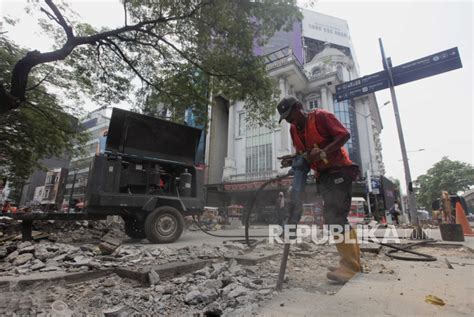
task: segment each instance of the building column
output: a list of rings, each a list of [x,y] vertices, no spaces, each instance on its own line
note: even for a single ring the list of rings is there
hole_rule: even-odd
[[[325,87],[321,87],[320,90],[322,106],[322,108],[329,111],[328,103],[327,92],[327,88]]]
[[[234,153],[234,144],[235,136],[234,138],[235,124],[235,118],[234,113],[235,109],[234,102],[229,102],[228,129],[227,150],[227,154],[224,160],[223,181],[229,180],[232,174],[233,176],[236,172],[236,165]]]
[[[327,89],[327,95],[328,111],[331,111],[329,112],[334,113],[334,104],[333,95],[330,89]]]

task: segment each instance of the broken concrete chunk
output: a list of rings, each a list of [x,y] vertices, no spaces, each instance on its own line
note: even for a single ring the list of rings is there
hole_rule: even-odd
[[[15,251],[11,253],[6,257],[6,261],[7,260],[10,262],[14,261],[17,256],[19,256],[19,251]]]
[[[32,262],[32,266],[29,268],[34,271],[34,270],[38,270],[43,268],[46,267],[45,262],[44,264],[41,260],[37,259]]]
[[[239,285],[233,290],[229,293],[228,292],[228,297],[231,298],[235,298],[240,296],[245,295],[247,294],[249,290],[248,289],[244,287]]]
[[[105,280],[102,285],[105,287],[112,287],[116,285],[116,282],[114,278],[110,277],[106,279]]]
[[[198,290],[194,290],[186,294],[184,301],[186,301],[184,302],[190,305],[194,305],[203,302],[203,297],[200,291]]]
[[[0,259],[2,259],[6,257],[8,253],[6,248],[4,247],[0,247]]]
[[[20,250],[27,247],[32,246],[32,243],[29,241],[26,241],[19,243],[17,247]]]
[[[221,306],[218,302],[214,302],[212,303],[211,303],[207,306],[204,309],[204,316],[221,316],[223,311]]]
[[[119,305],[107,310],[103,311],[104,316],[107,317],[125,317],[133,315],[133,313],[136,311],[132,308],[128,307],[124,305]]]
[[[149,279],[150,285],[154,285],[159,284],[160,281],[160,277],[158,273],[157,273],[153,270],[152,270],[148,273],[148,277]]]
[[[33,254],[29,253],[24,253],[26,254],[21,254],[17,256],[13,262],[13,265],[17,265],[15,266],[21,265],[26,263],[32,259],[34,258]]]
[[[117,249],[119,245],[114,245],[107,242],[102,242],[99,244],[99,248],[102,254],[106,255],[110,255]]]
[[[42,272],[60,271],[61,269],[60,267],[56,266],[47,266],[39,270]]]
[[[121,245],[121,241],[118,239],[110,235],[106,235],[100,239],[102,240],[100,241],[105,242],[114,246],[118,246]]]
[[[29,253],[35,253],[35,246],[31,245],[21,248],[18,248],[20,254]]]

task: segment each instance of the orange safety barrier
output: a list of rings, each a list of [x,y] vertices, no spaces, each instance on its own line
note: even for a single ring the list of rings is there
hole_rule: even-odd
[[[459,202],[456,202],[456,222],[457,224],[461,224],[463,231],[464,236],[474,236],[474,233],[465,215],[465,212],[462,206]]]

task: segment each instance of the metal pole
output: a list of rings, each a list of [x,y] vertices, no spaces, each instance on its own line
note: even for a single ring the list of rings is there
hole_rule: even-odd
[[[386,58],[381,38],[379,38],[379,43],[382,57],[383,67],[387,72],[389,79],[389,85],[393,106],[396,123],[398,132],[401,149],[404,168],[406,186],[408,201],[408,210],[411,216],[411,221],[413,225],[418,225],[418,219],[416,213],[416,203],[414,193],[410,190],[412,181],[409,166],[407,153],[401,123],[397,100],[394,88],[394,84],[392,75],[391,70],[391,65],[390,61]]]
[[[74,175],[72,184],[71,191],[69,199],[68,209],[68,213],[70,212],[71,204],[72,199],[74,190],[75,184],[77,173],[77,169],[74,169]]]
[[[369,133],[369,128],[368,119],[370,115],[370,113],[367,115],[365,115],[366,127],[366,131],[368,146],[368,151],[369,157],[368,168],[370,172],[371,173],[367,173],[367,183],[368,181],[367,188],[368,188],[367,199],[368,206],[369,218],[373,217],[372,216],[371,204],[370,199],[371,179],[371,175],[373,174],[372,157],[371,147]]]

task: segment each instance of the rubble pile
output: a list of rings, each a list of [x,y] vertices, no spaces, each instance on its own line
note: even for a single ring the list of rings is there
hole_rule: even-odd
[[[118,316],[120,312],[127,316],[135,314],[139,316],[190,316],[196,313],[203,313],[214,316],[227,315],[250,316],[258,307],[258,303],[272,298],[277,272],[268,272],[264,264],[256,266],[241,266],[234,260],[222,262],[214,263],[200,270],[167,281],[156,280],[148,286],[144,286],[133,280],[121,278],[115,274],[102,278],[78,284],[64,285],[49,285],[45,288],[31,288],[21,291],[21,296],[19,290],[3,290],[3,298],[0,302],[0,311],[2,315],[9,311],[28,315],[44,313],[49,314],[53,312],[71,312],[78,315],[109,316]],[[57,311],[57,306],[62,307],[63,311]]]
[[[139,312],[143,315],[178,316],[199,313],[218,315],[236,315],[248,316],[258,307],[258,303],[272,297],[276,273],[271,273],[261,267],[248,267],[239,265],[234,259],[227,262],[214,263],[198,271],[176,278],[143,288],[139,287],[131,281],[122,279],[117,276],[108,277],[99,282],[85,284],[70,290],[70,296],[66,303],[69,307],[78,307],[79,313],[90,314],[96,314],[105,310],[124,309],[130,312]],[[87,289],[89,293],[83,291]]]
[[[98,244],[85,243],[73,245],[43,240],[39,242],[9,242],[0,247],[0,279],[24,277],[55,273],[62,274],[69,272],[94,272],[102,269],[115,268],[139,271],[144,268],[170,263],[186,263],[193,260],[210,260],[209,264],[196,271],[176,277],[163,276],[152,270],[148,272],[148,283],[120,276],[113,273],[84,282],[70,284],[60,280],[42,282],[25,288],[14,283],[0,284],[2,295],[0,302],[0,315],[6,315],[10,312],[19,315],[53,314],[100,316],[188,316],[200,314],[206,316],[250,316],[262,305],[276,294],[274,288],[278,273],[282,245],[261,243],[250,249],[240,243],[230,243],[181,247],[143,244],[121,244],[111,254],[105,255]],[[302,243],[292,247],[287,276],[287,287],[305,287],[317,285],[319,294],[333,295],[338,289],[325,281],[325,267],[335,248],[331,246]],[[264,261],[243,265],[240,260],[265,258]],[[105,240],[111,242],[110,236],[114,231],[109,231]]]
[[[10,241],[0,247],[0,276],[6,276],[27,275],[39,272],[84,272],[108,268],[121,267],[125,268],[130,267],[163,264],[173,262],[182,262],[197,259],[205,259],[221,258],[225,256],[242,254],[240,250],[230,250],[223,246],[198,246],[175,249],[166,247],[140,244],[123,244],[119,246],[110,255],[107,250],[101,249],[100,244],[89,244],[73,245],[43,240],[37,243],[27,241],[23,242]]]
[[[53,220],[49,220],[47,221],[36,221],[34,224],[34,229],[41,232],[48,233],[48,239],[52,241],[59,241],[63,243],[71,243],[85,241],[95,241],[100,240],[100,238],[112,231],[115,236],[125,239],[127,239],[123,229],[123,222],[115,222],[103,220],[63,221]]]
[[[9,217],[0,216],[0,240],[7,238],[12,235],[15,235],[19,233],[21,229],[19,223],[15,220]]]
[[[46,238],[52,241],[59,241],[65,243],[86,242],[92,242],[99,241],[101,237],[111,232],[116,236],[122,239],[128,239],[123,229],[123,221],[94,220],[72,221],[50,220],[36,220],[33,224],[33,239],[37,240]],[[21,239],[21,222],[8,217],[0,217],[0,243],[5,241]]]

